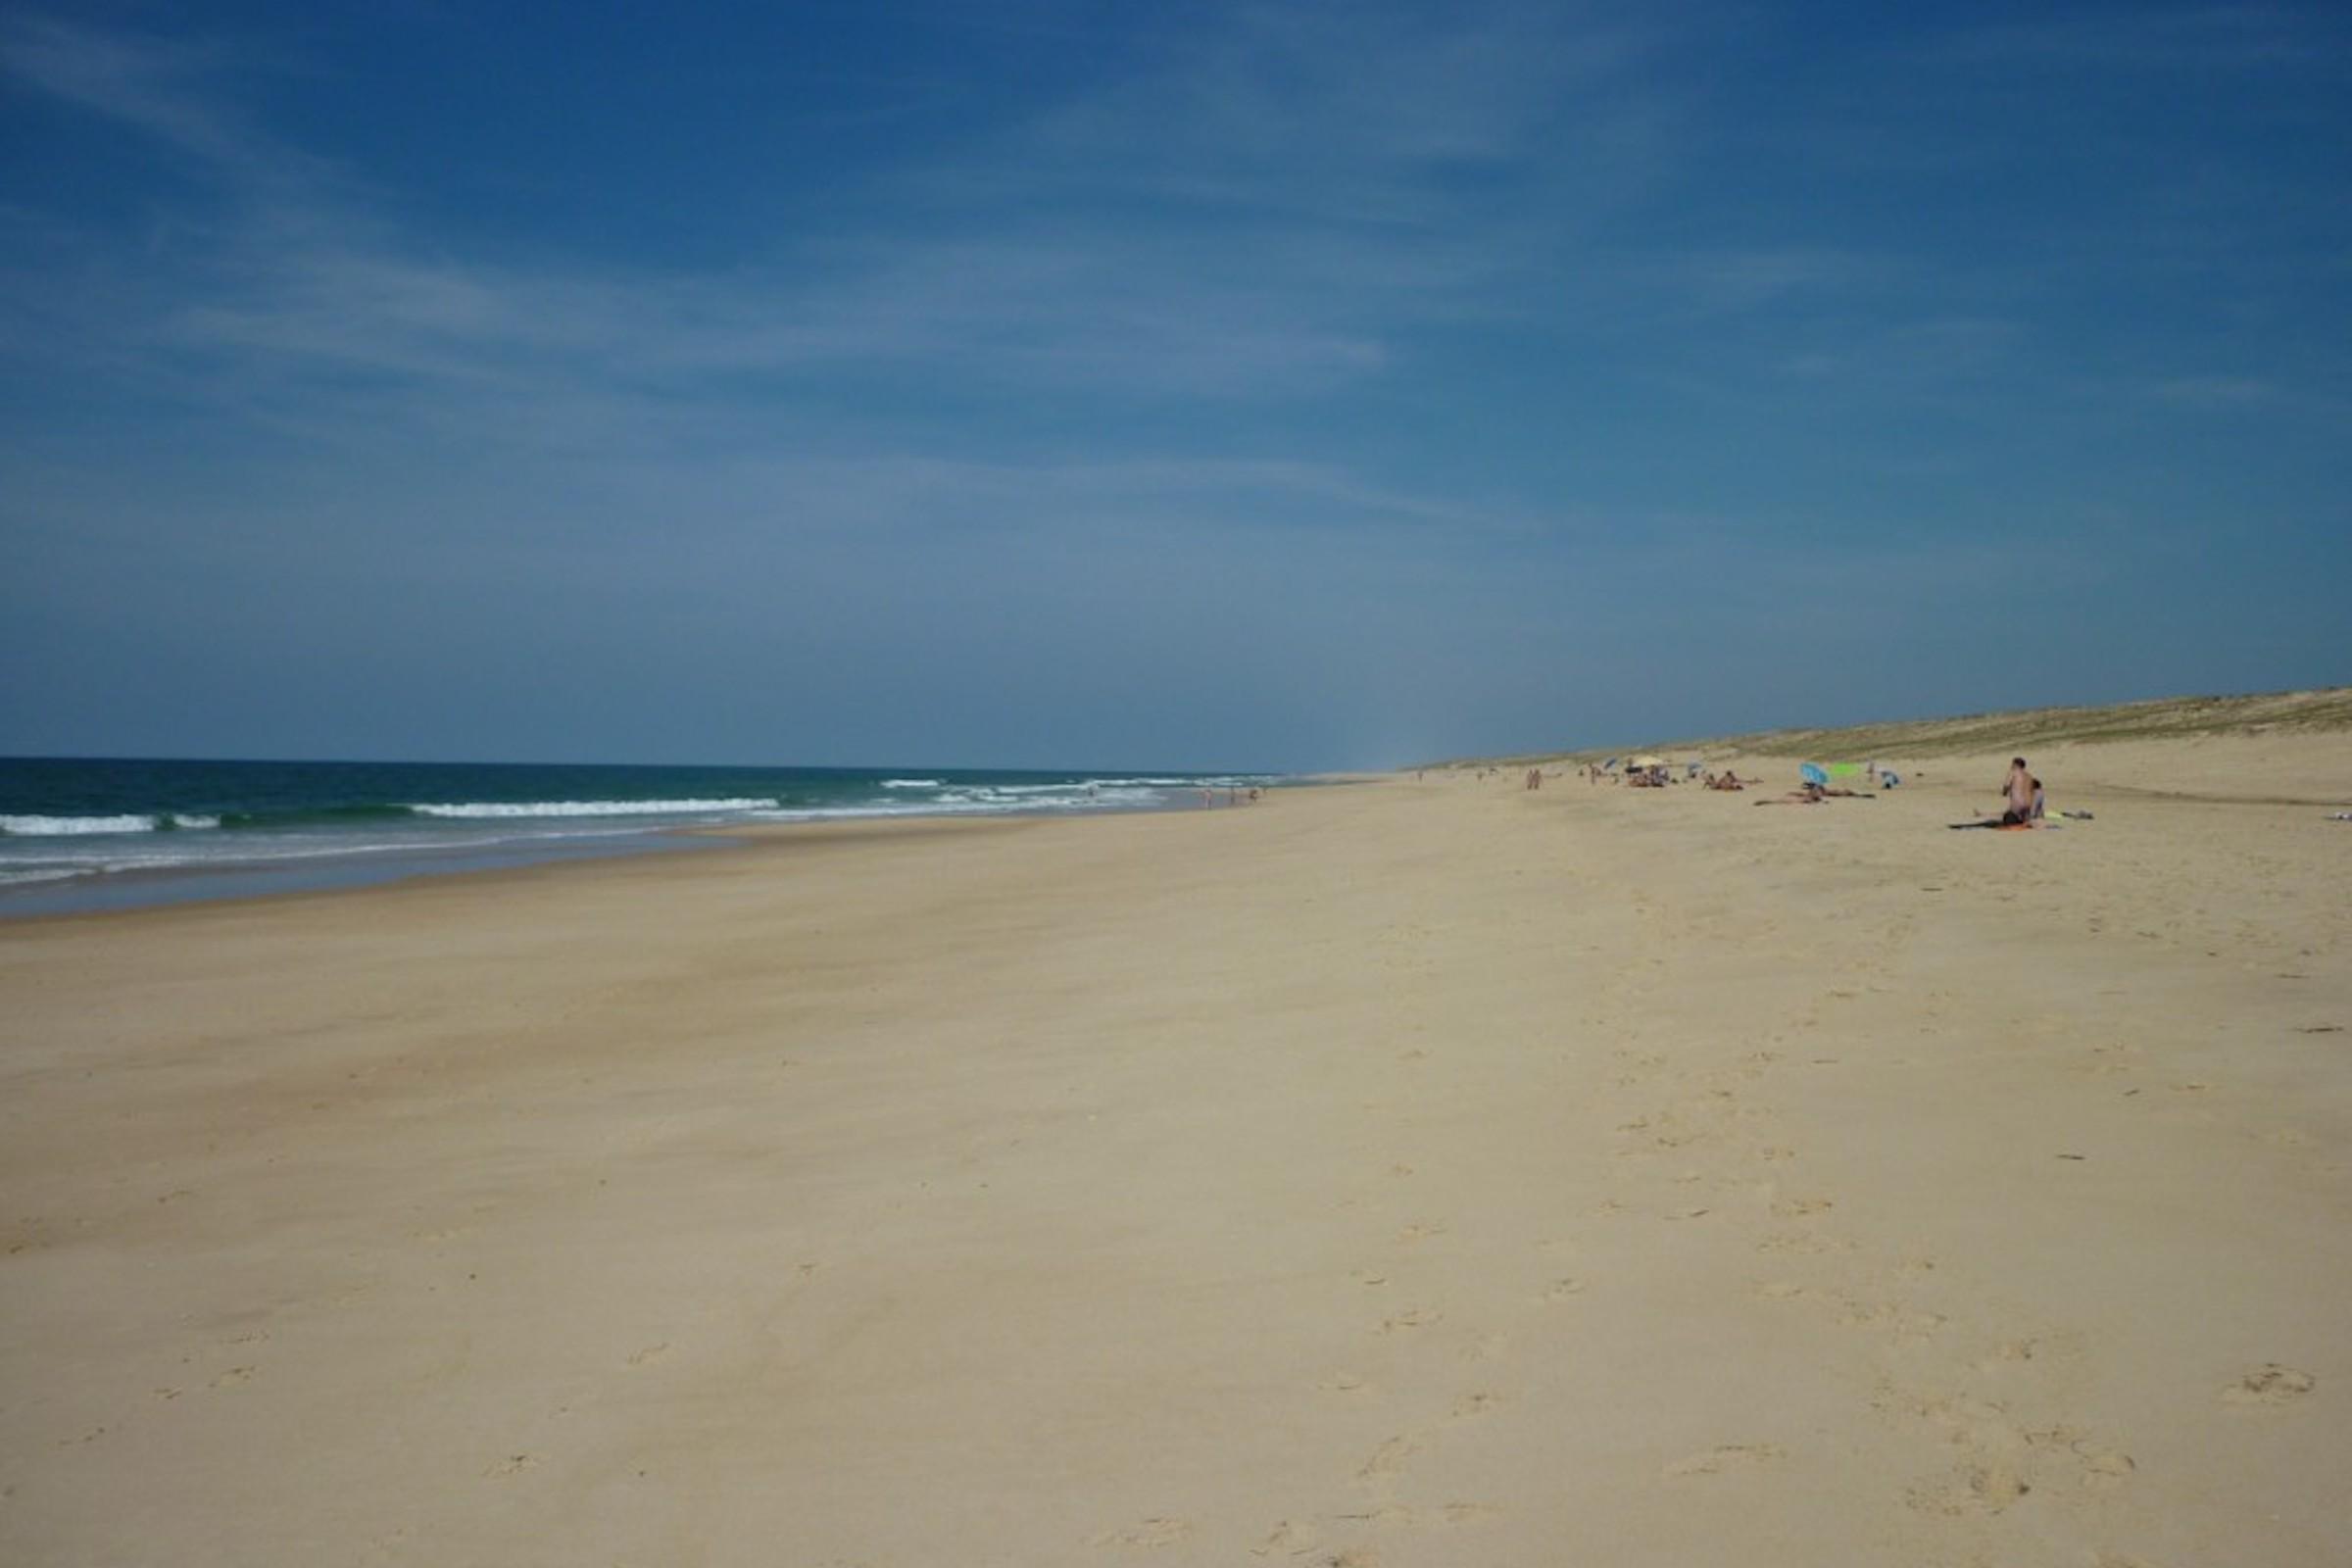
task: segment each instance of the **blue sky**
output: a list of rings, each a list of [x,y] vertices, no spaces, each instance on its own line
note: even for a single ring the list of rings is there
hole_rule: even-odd
[[[838,4],[632,7],[96,3],[0,14],[0,753],[1309,768],[1992,708],[2352,680],[2352,23],[2338,7]]]

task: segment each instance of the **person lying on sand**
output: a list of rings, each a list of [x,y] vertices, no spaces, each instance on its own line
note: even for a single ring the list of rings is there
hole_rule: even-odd
[[[1752,803],[1758,806],[1785,804],[1818,804],[1830,799],[1846,799],[1875,800],[1875,796],[1842,787],[1831,787],[1808,781],[1797,790],[1789,792],[1778,800]]]

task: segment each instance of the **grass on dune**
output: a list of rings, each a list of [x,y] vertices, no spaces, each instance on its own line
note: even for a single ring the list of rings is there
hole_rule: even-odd
[[[1909,758],[1984,753],[2053,745],[2352,729],[2352,686],[2243,696],[2172,698],[2099,707],[2047,708],[1824,728],[1795,728],[1614,748],[1615,755],[1646,749],[1688,757],[1709,753],[1855,760],[1877,756]],[[1460,760],[1449,766],[1529,765],[1543,761],[1593,760],[1613,754],[1608,749]]]

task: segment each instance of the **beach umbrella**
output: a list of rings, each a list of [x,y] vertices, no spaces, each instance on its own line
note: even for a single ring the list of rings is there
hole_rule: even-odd
[[[1800,764],[1800,778],[1804,783],[1827,786],[1830,774],[1819,764],[1810,762]]]
[[[1650,768],[1664,765],[1663,760],[1655,755],[1645,755],[1630,758],[1628,765],[1639,768]]]

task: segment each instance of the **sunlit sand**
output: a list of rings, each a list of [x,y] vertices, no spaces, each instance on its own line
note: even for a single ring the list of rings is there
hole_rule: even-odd
[[[2008,750],[1895,758],[1906,782],[1872,803],[1761,812],[1748,797],[1449,772],[1273,795],[1259,806],[1109,819],[778,831],[742,850],[4,927],[6,1276],[0,1553],[12,1562],[676,1564],[2294,1564],[2352,1555],[2339,1483],[2352,1436],[2352,830],[2323,808],[2352,777],[2352,739],[2328,730],[2034,748],[2064,831],[1950,834],[1942,824],[1991,805]],[[1784,785],[1793,757],[1742,758]]]

